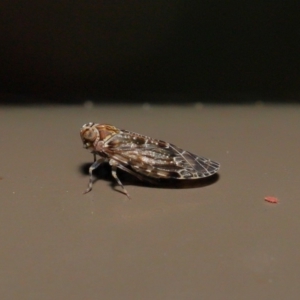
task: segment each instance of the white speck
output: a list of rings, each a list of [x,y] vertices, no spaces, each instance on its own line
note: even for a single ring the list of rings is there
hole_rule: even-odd
[[[259,100],[254,103],[256,106],[263,106],[264,104],[265,103],[261,100]]]
[[[143,110],[151,110],[152,107],[151,106],[149,103],[144,103],[142,106]]]
[[[204,108],[204,104],[200,102],[196,102],[198,103],[195,103],[195,108],[198,109],[199,109],[199,110]]]
[[[92,101],[88,100],[84,102],[83,105],[86,109],[92,109],[94,107],[94,103]]]

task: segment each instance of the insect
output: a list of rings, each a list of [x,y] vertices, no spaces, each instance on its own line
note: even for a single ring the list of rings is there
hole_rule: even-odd
[[[89,181],[88,186],[84,193],[91,192],[94,178],[92,172],[104,162],[109,162],[112,171],[112,175],[120,186],[128,198],[131,198],[116,174],[118,168],[135,176],[141,180],[162,179],[167,179],[190,180],[208,177],[216,173],[220,169],[220,164],[207,158],[197,156],[187,151],[183,150],[172,144],[129,131],[120,129],[114,126],[106,124],[99,124],[91,122],[82,126],[80,133],[84,148],[89,149],[94,156],[94,162],[89,169]]]

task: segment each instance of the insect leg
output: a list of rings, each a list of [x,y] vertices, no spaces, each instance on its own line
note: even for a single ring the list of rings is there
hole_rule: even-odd
[[[117,167],[122,170],[129,173],[130,174],[135,177],[142,181],[146,181],[153,184],[157,184],[157,181],[153,180],[148,177],[140,175],[139,173],[135,172],[120,164]]]
[[[101,158],[97,160],[90,166],[89,171],[89,175],[90,175],[89,179],[89,183],[87,188],[84,193],[84,194],[87,193],[92,190],[92,188],[94,177],[92,173],[94,169],[95,170],[102,162],[104,162],[105,159],[103,158]]]
[[[118,168],[136,177],[140,180],[143,181],[144,178],[142,178],[144,177],[138,174],[139,173],[134,172],[126,167],[120,164],[116,166],[118,167]]]
[[[130,196],[126,189],[125,189],[123,185],[119,179],[117,175],[117,167],[120,167],[120,164],[114,160],[111,159],[109,162],[110,166],[111,164],[112,170],[112,175],[116,180],[118,184],[122,187],[123,191],[126,195],[128,198],[129,200],[130,198]]]

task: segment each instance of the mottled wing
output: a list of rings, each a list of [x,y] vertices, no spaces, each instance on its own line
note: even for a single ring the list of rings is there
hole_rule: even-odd
[[[182,176],[178,179],[191,179],[202,178],[210,176],[218,172],[219,168],[220,168],[220,164],[204,157],[200,157],[185,150],[179,148],[174,145],[170,144],[171,149],[174,153],[174,160],[178,166],[182,169],[177,172]]]
[[[196,179],[210,176],[217,172],[220,166],[218,163],[202,157],[199,157],[187,151],[185,151],[171,144],[145,136],[134,133],[129,131],[121,130],[121,132],[111,137],[104,145],[104,152],[111,158],[115,160],[124,166],[129,167],[133,171],[148,177],[157,178],[191,179]]]

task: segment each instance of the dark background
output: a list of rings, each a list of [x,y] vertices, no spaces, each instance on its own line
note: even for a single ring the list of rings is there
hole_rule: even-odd
[[[57,102],[78,102],[88,98],[98,101],[134,102],[139,101],[182,103],[194,101],[239,102],[266,101],[297,102],[300,94],[300,72],[299,63],[300,43],[299,4],[295,1],[177,1],[164,0],[154,1],[77,1],[9,1],[5,0],[1,2],[0,19],[0,90],[2,103]]]

